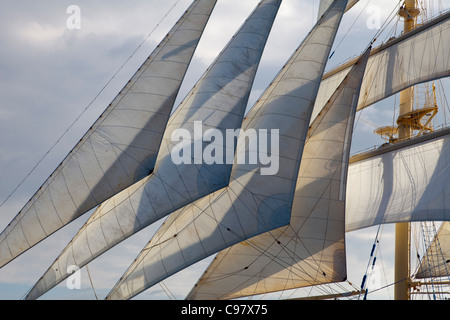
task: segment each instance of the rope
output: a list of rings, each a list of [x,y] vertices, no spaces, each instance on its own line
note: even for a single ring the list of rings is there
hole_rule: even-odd
[[[363,277],[361,285],[360,290],[362,293],[365,289],[366,290],[364,295],[363,300],[367,300],[367,296],[368,292],[367,283],[369,268],[374,269],[376,261],[376,256],[375,252],[377,249],[377,245],[379,242],[379,236],[382,225],[379,225],[377,231],[371,251],[369,259],[364,276]],[[358,298],[358,300],[360,299],[361,295],[361,293]]]
[[[86,265],[86,269],[88,276],[91,286],[92,289],[95,297],[96,299],[97,301],[98,299],[98,297],[95,290],[92,279],[90,273],[88,266],[89,265]]]
[[[347,31],[342,38],[338,44],[335,49],[331,54],[329,57],[330,60],[334,54],[340,46],[341,44],[348,34],[360,17],[365,10],[368,5],[371,1],[372,0],[369,0],[361,11],[357,17],[348,29]]]

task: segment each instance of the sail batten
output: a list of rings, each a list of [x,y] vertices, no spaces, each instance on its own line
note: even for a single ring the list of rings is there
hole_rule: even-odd
[[[186,299],[230,299],[340,281],[346,278],[344,208],[346,177],[352,130],[359,92],[370,49],[370,47],[352,69],[319,115],[312,123],[309,129],[298,177],[290,221],[289,225],[249,239],[219,253],[190,293]]]
[[[27,298],[34,299],[68,276],[55,270],[66,270],[58,265],[67,260],[66,255],[74,255],[73,259],[77,261],[79,267],[83,266],[128,237],[172,212],[203,196],[228,185],[232,163],[220,162],[210,164],[198,161],[194,152],[184,159],[188,162],[175,163],[173,159],[174,149],[180,147],[176,139],[185,134],[190,136],[182,141],[191,151],[199,146],[203,148],[201,140],[208,129],[214,129],[224,135],[226,130],[235,130],[241,126],[254,78],[269,34],[282,0],[262,0],[190,92],[171,116],[165,129],[157,159],[152,174],[137,182],[100,205],[44,276],[47,280],[38,282]],[[222,154],[226,155],[227,151],[225,147]]]
[[[330,50],[348,0],[336,0],[331,7],[309,34],[249,113],[242,126],[243,131],[252,130],[270,130],[280,143],[279,149],[273,141],[270,145],[271,154],[279,157],[280,162],[276,172],[272,174],[263,174],[265,167],[260,163],[237,162],[239,155],[251,155],[257,153],[254,145],[246,144],[246,135],[240,135],[237,143],[236,156],[228,186],[204,197],[172,213],[110,293],[107,299],[128,299],[176,272],[210,255],[244,240],[289,223],[295,186],[307,131],[314,101]]]
[[[118,192],[146,176],[153,168],[163,133],[184,76],[216,1],[202,0],[195,0],[167,35],[79,142],[26,205],[0,235],[0,266],[4,265],[46,237]],[[190,16],[195,13],[195,20]],[[127,114],[122,113],[126,108]]]

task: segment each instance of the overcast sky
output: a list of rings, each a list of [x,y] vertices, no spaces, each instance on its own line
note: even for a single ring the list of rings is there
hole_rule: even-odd
[[[45,154],[46,156],[35,170],[0,209],[0,230],[4,228],[23,206],[97,118],[189,5],[192,0],[183,0],[77,1],[51,0],[31,1],[3,0],[0,15],[0,128],[0,202],[4,201]],[[249,104],[251,106],[269,83],[316,21],[319,0],[284,0],[280,9],[260,65]],[[0,299],[20,299],[46,270],[90,215],[86,214],[0,270]],[[180,101],[257,4],[259,0],[219,0],[194,57],[179,95]],[[368,0],[361,0],[344,18],[336,40],[340,44],[328,65],[328,69],[362,52],[378,30],[368,28],[367,23],[377,9],[383,23],[398,2],[394,0],[373,1],[366,7]],[[104,297],[150,238],[156,226],[146,229],[117,246],[89,265],[93,283],[99,298]],[[358,287],[367,264],[376,229],[349,234],[347,248],[349,265],[361,270],[348,276]],[[199,270],[206,268],[208,262],[203,262],[193,268],[164,282],[178,299],[182,299],[200,275]],[[82,278],[82,290],[68,290],[64,282],[43,298],[62,299],[95,299],[84,268]],[[75,3],[81,10],[80,29],[69,29],[67,8]],[[392,121],[392,114],[367,111],[371,123],[386,125],[385,121]],[[355,150],[382,143],[379,138],[371,135],[363,139],[355,139]],[[138,296],[140,298],[168,298],[159,285]],[[383,253],[386,267],[390,267],[392,252],[387,246]],[[361,120],[361,132],[369,132],[376,128]],[[384,241],[393,243],[391,227],[387,226]],[[150,33],[150,37],[122,68],[123,64]],[[449,0],[441,1],[444,8],[450,7]],[[50,153],[46,154],[64,133],[62,138]],[[89,106],[87,110],[73,126],[74,121]],[[158,25],[168,12],[167,17]]]

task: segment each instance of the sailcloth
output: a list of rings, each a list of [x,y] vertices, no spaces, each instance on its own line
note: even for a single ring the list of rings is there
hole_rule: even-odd
[[[416,278],[449,277],[450,273],[450,222],[447,221],[442,224],[434,240],[431,244],[421,262],[419,269],[415,275]]]
[[[36,193],[0,235],[0,267],[7,263],[57,230],[118,192],[146,176],[153,170],[160,143],[176,97],[188,66],[211,13],[217,0],[195,0],[192,4],[159,45],[90,129]]]
[[[339,281],[343,281],[346,277],[345,238],[345,201],[346,179],[352,131],[360,87],[370,51],[370,47],[355,65],[310,127],[305,145],[297,181],[291,217],[289,225],[251,238],[220,252],[215,258],[186,299],[229,299]]]
[[[68,276],[65,272],[70,265],[83,266],[118,243],[154,222],[187,204],[227,185],[230,177],[235,147],[227,144],[220,144],[220,137],[225,137],[228,130],[233,131],[241,126],[256,72],[269,34],[282,0],[262,0],[170,118],[165,131],[153,173],[101,204],[54,263],[32,289],[27,298],[35,299]],[[223,155],[212,163],[207,162],[209,158],[201,159],[210,145],[214,145],[215,153]],[[174,158],[174,152],[176,157],[183,153],[187,161],[179,163]],[[188,136],[185,141],[179,142],[179,137]],[[214,133],[214,137],[209,137],[207,132]],[[231,155],[231,160],[226,159]]]
[[[450,11],[417,28],[372,50],[367,66],[358,103],[358,111],[414,85],[450,76]],[[356,58],[330,71],[325,74],[321,83],[312,118],[313,120],[331,96],[358,58]]]
[[[323,15],[330,6],[332,4],[333,0],[321,0],[319,5],[318,16],[318,20]],[[359,0],[349,0],[346,8],[345,11],[346,12],[352,8]]]
[[[173,213],[158,231],[107,297],[109,299],[127,299],[132,297],[169,276],[208,256],[246,239],[285,225],[289,223],[296,182],[302,154],[314,102],[327,59],[345,8],[348,0],[336,0],[330,8],[309,34],[246,117],[238,142],[236,159],[243,155],[251,156],[260,153],[257,148],[262,146],[279,160],[278,172],[272,173],[267,166],[266,158],[256,162],[235,160],[229,185]],[[258,137],[258,143],[246,143],[252,129]],[[271,138],[263,137],[263,132],[271,132]]]
[[[346,211],[346,231],[352,231],[380,224],[390,223],[420,221],[450,221],[450,129],[445,129],[408,141],[385,147],[375,151],[361,159],[356,159],[349,165]]]

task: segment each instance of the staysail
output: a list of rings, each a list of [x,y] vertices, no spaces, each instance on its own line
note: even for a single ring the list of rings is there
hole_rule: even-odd
[[[416,274],[415,273],[415,278],[421,279],[426,278],[445,277],[449,277],[450,273],[450,222],[446,221],[447,222],[443,222],[434,240],[431,244],[422,260],[419,268]]]
[[[450,221],[450,167],[448,159],[450,159],[450,129],[445,129],[416,138],[412,141],[407,141],[380,148],[359,158],[354,157],[354,161],[349,165],[346,213],[346,230],[350,231],[380,224],[419,221]]]
[[[370,47],[355,65],[310,127],[304,149],[297,182],[290,221],[289,225],[251,238],[220,252],[215,258],[186,299],[230,299],[339,281],[343,281],[346,277],[345,238],[345,201],[346,179],[352,131],[360,87],[370,51]]]
[[[54,263],[26,297],[30,299],[35,299],[67,277],[67,266],[74,265],[81,267],[120,242],[159,219],[191,202],[228,185],[235,147],[224,144],[220,145],[216,139],[220,136],[225,137],[228,130],[233,131],[241,126],[254,78],[269,34],[282,0],[262,0],[170,118],[162,140],[160,151],[152,174],[119,193],[101,205],[97,209]],[[208,145],[208,132],[215,134],[213,138],[216,156],[220,150],[222,157],[213,163],[209,163],[200,158],[206,152]],[[182,147],[186,162],[175,163],[173,155],[179,156],[180,150],[176,150],[180,144],[177,139],[184,135],[188,136]]]
[[[367,66],[358,104],[358,111],[414,85],[450,76],[450,18],[450,12],[448,12],[397,38],[391,39],[386,43],[372,50]],[[326,73],[322,80],[312,117],[312,120],[326,103],[358,58],[356,58]]]
[[[246,239],[285,225],[289,223],[299,167],[314,102],[327,59],[348,0],[336,0],[330,8],[315,26],[249,113],[244,122],[238,142],[236,158],[233,167],[229,185],[175,212],[169,217],[107,297],[109,299],[127,299],[132,297],[169,276],[208,256]],[[261,155],[258,145],[271,152],[271,158],[276,158],[279,163],[273,173],[264,158],[254,164],[249,161],[237,161],[241,155]],[[257,143],[245,143],[252,133],[259,138]],[[263,137],[266,132],[271,132],[271,138]]]
[[[85,135],[36,193],[0,235],[0,267],[7,263],[60,228],[117,193],[149,174],[153,169],[163,134],[183,78],[210,15],[217,0],[195,0],[181,18]]]

